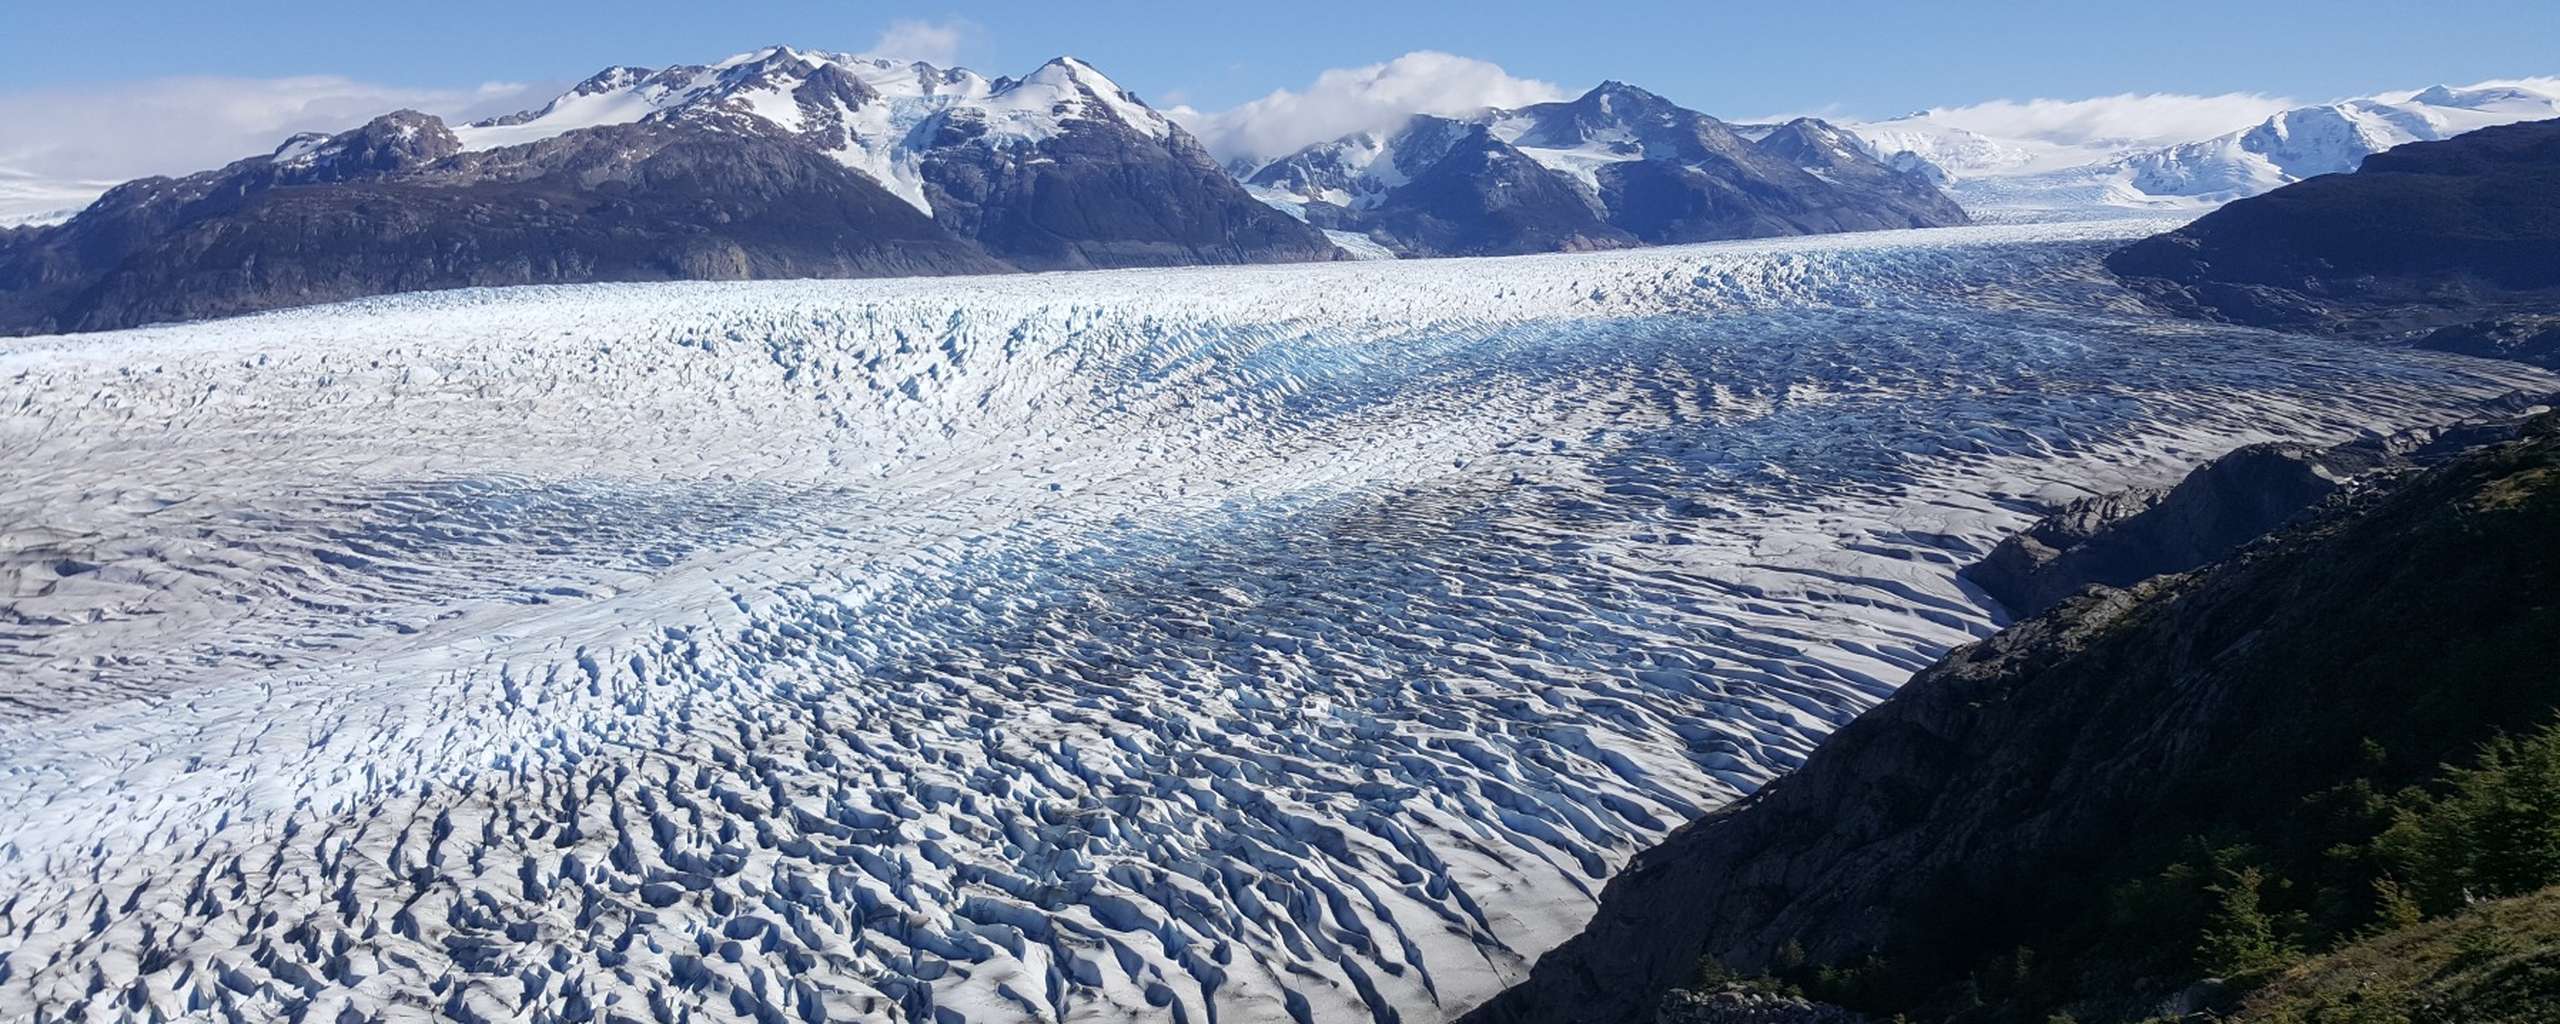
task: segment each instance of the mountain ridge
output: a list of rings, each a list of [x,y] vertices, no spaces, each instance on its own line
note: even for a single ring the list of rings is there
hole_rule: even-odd
[[[1453,119],[1415,116],[1401,129],[1241,181],[1176,122],[1080,59],[1063,55],[1016,79],[965,70],[774,45],[706,64],[606,66],[539,107],[458,125],[404,110],[336,135],[295,134],[269,153],[179,178],[146,178],[115,187],[66,223],[0,234],[0,333],[106,330],[419,289],[592,281],[971,273],[1561,251],[1962,223],[1966,214],[1925,181],[1874,162],[1831,126],[1807,120],[1749,140],[1724,123],[1622,82],[1607,82],[1576,99]]]
[[[147,178],[116,187],[63,225],[0,234],[0,334],[109,329],[421,289],[522,284],[771,277],[853,277],[1342,259],[1323,234],[1253,199],[1184,131],[1076,58],[1058,57],[1020,80],[771,48],[708,65],[606,68],[541,108],[452,128],[435,116],[402,110],[334,136],[295,135],[271,153],[181,178]]]
[[[1259,194],[1328,229],[1363,234],[1407,256],[1492,255],[1873,229],[1944,226],[1968,222],[1965,212],[1927,181],[1886,167],[1832,126],[1808,117],[1756,140],[1743,137],[1734,126],[1613,79],[1573,99],[1455,117],[1416,115],[1391,131],[1361,132],[1307,147],[1262,165],[1245,179]]]

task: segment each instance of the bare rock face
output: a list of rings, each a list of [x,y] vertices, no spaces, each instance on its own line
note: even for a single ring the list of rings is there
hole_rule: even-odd
[[[2436,329],[2417,341],[2419,348],[2484,358],[2507,359],[2560,370],[2560,314],[2521,314],[2499,317]]]
[[[280,168],[305,170],[310,173],[288,179],[297,184],[347,180],[411,170],[451,156],[462,150],[459,141],[440,118],[404,109],[376,119],[359,128],[321,143],[305,154],[273,163]]]
[[[2426,466],[2473,445],[2513,438],[2523,422],[2516,417],[2447,428],[2429,428],[2326,447],[2285,444],[2250,445],[2196,469],[2174,487],[2135,489],[2079,500],[2001,542],[1985,559],[1962,572],[2020,618],[2040,614],[2089,586],[2125,587],[2156,576],[2189,571],[2219,559],[2306,513],[2331,496],[2382,476]],[[2521,415],[2547,400],[2518,395],[2504,404],[2507,411]]]
[[[2079,501],[2003,542],[1965,574],[2020,617],[2044,612],[2089,585],[2124,587],[2154,576],[2190,570],[2231,552],[2384,465],[2384,453],[2350,448],[2323,449],[2289,443],[2245,447],[2196,470],[2173,489],[2136,489]]]
[[[1867,1017],[1839,1008],[1796,997],[1729,987],[1712,991],[1676,989],[1666,994],[1656,1012],[1654,1024],[1867,1024]]]

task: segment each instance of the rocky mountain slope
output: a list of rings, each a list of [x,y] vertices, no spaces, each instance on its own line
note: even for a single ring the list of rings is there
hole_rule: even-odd
[[[1988,557],[1962,573],[2021,618],[2043,613],[2090,585],[2125,587],[2156,576],[2193,570],[2219,559],[2301,515],[2329,497],[2375,477],[2434,465],[2479,445],[2512,440],[2523,422],[2513,416],[2445,427],[2428,427],[2325,447],[2285,443],[2250,445],[2198,468],[2172,488],[2137,488],[2076,501],[2001,542]],[[2548,410],[2560,397],[2519,394],[2492,405],[2492,412],[2520,415]]]
[[[2389,337],[2511,314],[2547,314],[2560,307],[2560,119],[2488,128],[2442,142],[2409,144],[2369,157],[2355,174],[2323,176],[2229,205],[2183,228],[2136,243],[2107,258],[2107,267],[2169,308],[2184,314],[2241,323]]]
[[[433,117],[406,111],[315,146],[179,180],[149,179],[117,188],[76,219],[0,250],[0,331],[16,333],[110,329],[152,322],[206,318],[394,292],[465,286],[703,278],[862,276],[998,271],[1006,266],[856,173],[813,152],[780,140],[734,137],[686,125],[602,127],[488,154],[460,154],[452,133]]]
[[[2259,970],[2281,962],[2286,936],[2350,935],[2370,921],[2419,912],[2361,852],[2388,846],[2329,843],[2393,821],[2388,794],[2464,760],[2495,733],[2539,728],[2560,704],[2550,671],[2560,636],[2560,420],[2543,415],[2521,437],[2348,499],[2210,569],[2076,600],[1947,658],[1827,741],[1798,772],[1678,832],[1611,881],[1592,927],[1539,962],[1530,980],[1472,1014],[1471,1021],[1648,1021],[1664,992],[1715,974],[1771,972],[1821,985],[1832,998],[1928,1020],[2140,1019],[2201,1000],[2188,987],[2228,956]]]
[[[1418,116],[1393,133],[1363,133],[1308,148],[1252,171],[1247,181],[1269,199],[1300,209],[1312,224],[1366,235],[1393,250],[1410,255],[1471,255],[1536,252],[1966,223],[1966,214],[1925,179],[1888,168],[1840,130],[1814,119],[1797,120],[1753,141],[1723,122],[1629,85],[1609,81],[1574,100],[1478,114],[1464,119]]]
[[[116,188],[67,224],[0,236],[0,333],[103,329],[420,289],[552,282],[862,276],[1334,259],[1340,254],[1321,234],[1249,197],[1187,134],[1081,61],[1060,57],[1025,78],[987,80],[972,73],[773,47],[708,66],[606,69],[540,110],[454,128],[429,115],[402,111],[336,137],[296,136],[271,154],[181,179],[149,178]]]

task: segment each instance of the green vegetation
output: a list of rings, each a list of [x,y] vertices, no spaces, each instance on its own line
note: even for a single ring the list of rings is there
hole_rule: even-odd
[[[2306,799],[2294,852],[2246,846],[2209,847],[2207,856],[2167,867],[2156,884],[2134,889],[2163,904],[2142,909],[2171,919],[2200,916],[2191,968],[2244,991],[2275,982],[2303,959],[2301,951],[2324,952],[2361,944],[2411,948],[2412,936],[2427,936],[2425,963],[2486,974],[2467,983],[2506,985],[2505,992],[2560,1000],[2560,928],[2534,941],[2487,924],[2493,918],[2468,913],[2480,901],[2526,896],[2560,884],[2560,725],[2522,737],[2499,736],[2484,746],[2471,766],[2444,768],[2433,783],[2384,794],[2370,777],[2360,777]],[[2352,1000],[2318,1008],[2262,1011],[2268,1020],[2375,1022],[2473,1018],[2408,1016],[2419,1009],[2382,1010],[2383,1002]],[[2364,760],[2377,766],[2387,759],[2369,743]],[[2199,888],[2194,879],[2208,872],[2221,881]],[[2449,914],[2469,923],[2458,925],[2430,923]],[[2406,987],[2413,994],[2424,979],[2410,978]],[[2112,955],[2137,956],[2139,950],[2119,949]]]
[[[2229,872],[2225,882],[2209,890],[2219,901],[2209,917],[2195,954],[2198,966],[2212,974],[2227,978],[2262,978],[2285,966],[2293,957],[2293,951],[2277,933],[2276,921],[2261,906],[2261,892],[2266,880],[2258,868],[2248,867]]]
[[[2518,897],[2472,905],[2453,915],[2379,933],[2302,964],[2250,996],[2233,1016],[2235,1020],[2268,1024],[2541,1024],[2560,1019],[2560,887]]]
[[[1711,961],[1700,965],[1702,987],[1739,984],[1809,997],[1882,1016],[1972,1022],[2141,1021],[2157,1008],[2089,997],[2107,979],[2148,979],[2155,993],[2178,979],[2220,978],[2226,998],[2249,994],[2242,1017],[2286,1024],[2429,1024],[2459,1021],[2560,1021],[2560,888],[2560,801],[2560,724],[2524,737],[2500,736],[2482,747],[2471,766],[2441,768],[2430,784],[2387,791],[2365,774],[2308,797],[2294,820],[2270,823],[2255,836],[2192,836],[2177,844],[2170,862],[2111,887],[2107,915],[2063,957],[2050,960],[2023,946],[1975,966],[1955,993],[1922,989],[1894,965],[1874,956],[1845,964],[1810,964],[1800,944],[1788,942],[1769,977],[1743,979]],[[2369,742],[2361,760],[2377,770],[2389,759]]]

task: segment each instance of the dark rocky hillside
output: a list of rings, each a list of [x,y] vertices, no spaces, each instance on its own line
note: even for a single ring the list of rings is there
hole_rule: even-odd
[[[2560,732],[2505,754],[2479,752],[2494,735],[2540,730],[2560,703],[2560,416],[2529,422],[2520,440],[2479,449],[2425,472],[2335,498],[2311,517],[2206,570],[2081,597],[1949,657],[1825,743],[1798,772],[1676,833],[1613,880],[1588,931],[1539,961],[1531,979],[1470,1015],[1473,1022],[1652,1021],[1666,992],[1729,977],[1772,976],[1870,1014],[1964,1021],[2133,1020],[2214,1003],[2298,953],[2458,909],[2462,898],[2560,880],[2560,846],[2540,865],[2531,837],[2560,826],[2560,791],[2519,805],[2511,792],[2541,792],[2544,758],[2560,766]],[[2474,758],[2487,758],[2441,800],[2420,789]],[[2491,864],[2488,851],[2525,851]]]
[[[1116,122],[1090,121],[1029,151],[969,145],[966,124],[945,124],[951,136],[930,147],[922,166],[937,221],[1021,270],[1045,270],[1329,260],[1338,254],[1331,242],[1303,224],[1251,198],[1195,140],[1176,129],[1160,140]]]
[[[2457,426],[2422,428],[2387,437],[2367,438],[2327,447],[2275,443],[2247,446],[2197,469],[2173,487],[2136,489],[2079,500],[2001,542],[1987,558],[1963,573],[2020,618],[2045,612],[2091,584],[2123,588],[2155,576],[2192,570],[2222,558],[2362,480],[2435,464],[2478,445],[2511,440],[2522,425],[2519,415],[2560,402],[2560,397],[2517,394],[2498,404],[2510,417]]]
[[[1587,197],[1512,146],[1495,139],[1483,126],[1468,126],[1420,176],[1388,194],[1385,202],[1365,217],[1348,218],[1351,230],[1365,229],[1393,249],[1404,253],[1455,256],[1603,249],[1637,245],[1636,237],[1603,221]]]
[[[1599,174],[1602,200],[1611,223],[1651,243],[1683,243],[1727,239],[1955,225],[1969,220],[1960,207],[1923,178],[1887,167],[1839,129],[1811,118],[1793,120],[1753,144],[1714,118],[1676,109],[1656,115],[1677,130],[1669,134],[1668,157],[1607,165]],[[1670,104],[1650,94],[1629,90],[1645,106]]]
[[[2510,315],[2560,312],[2560,120],[2486,128],[2440,142],[2413,143],[2368,157],[2356,173],[2313,178],[2225,206],[2187,226],[2131,245],[2108,258],[2108,266],[2131,284],[2180,313],[2241,323],[2375,336],[2399,336]],[[2535,342],[2538,359],[2552,358],[2551,342]],[[2465,350],[2458,331],[2441,346]],[[2469,333],[2496,333],[2485,325]]]

